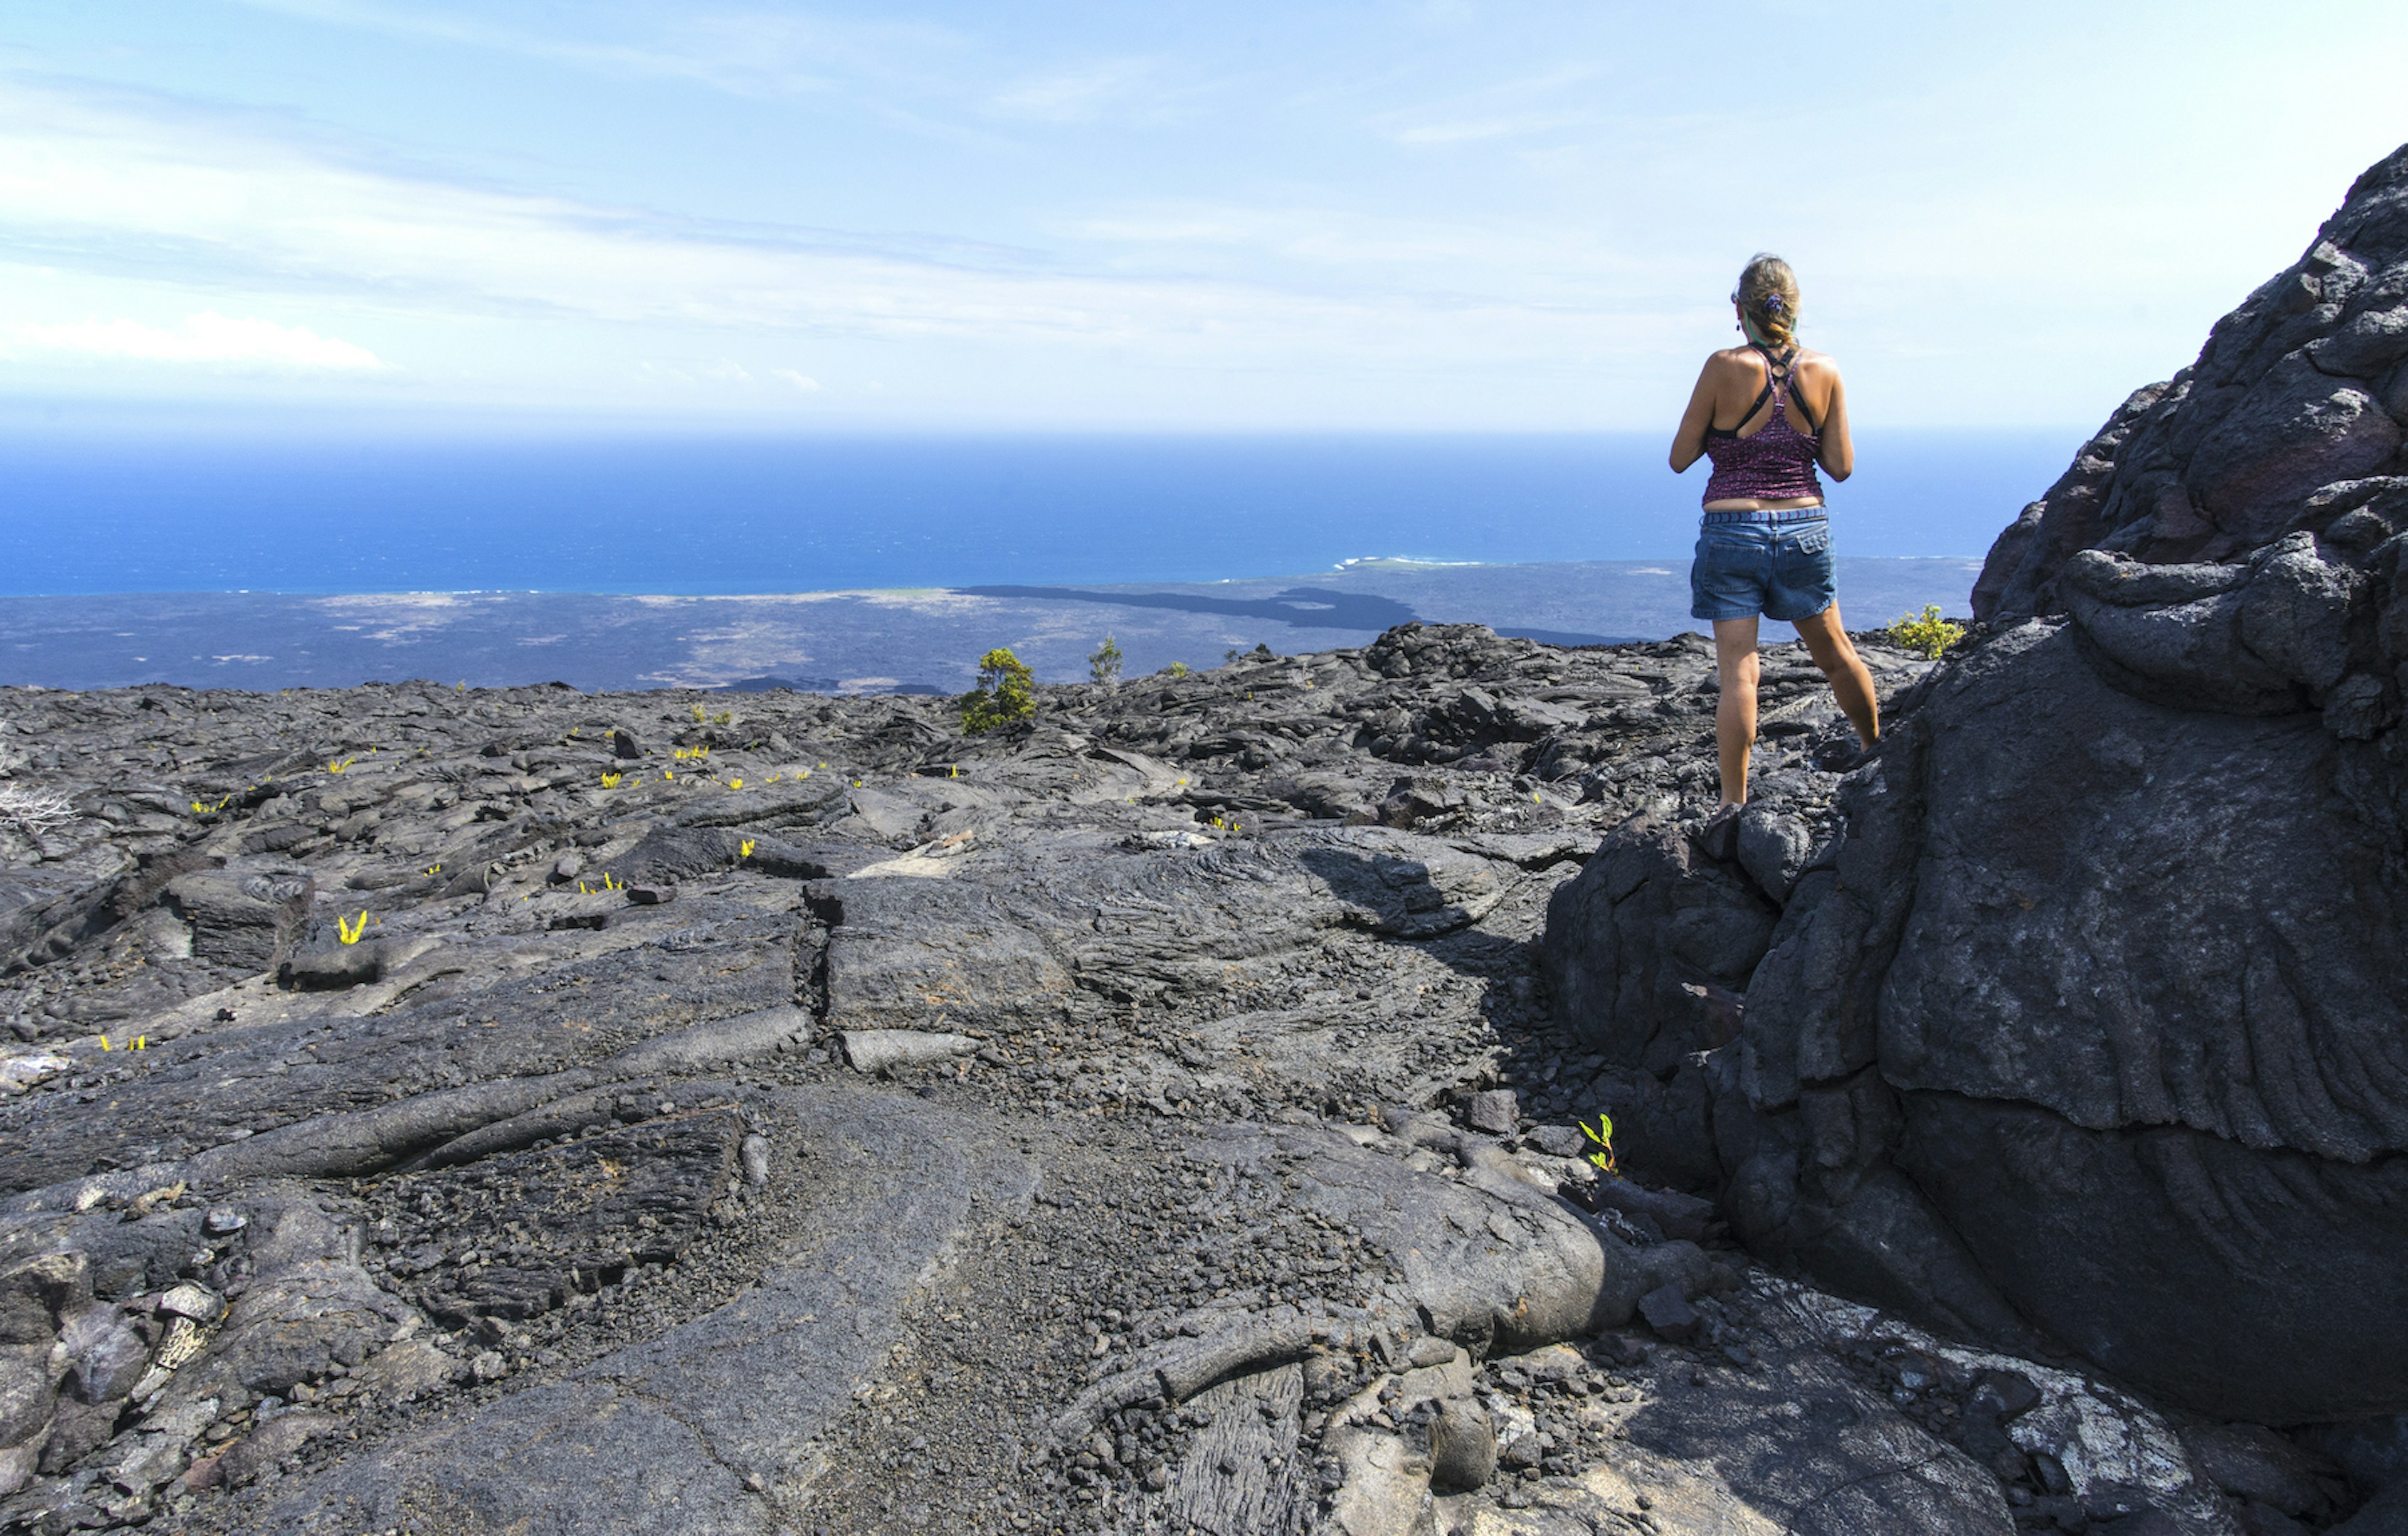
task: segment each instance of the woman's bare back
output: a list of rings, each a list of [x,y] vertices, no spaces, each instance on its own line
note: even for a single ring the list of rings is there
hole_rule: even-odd
[[[1763,399],[1770,371],[1765,356],[1754,347],[1742,347],[1720,350],[1711,355],[1706,368],[1716,378],[1713,424],[1716,432],[1732,432],[1742,438],[1755,436],[1770,420],[1769,401],[1752,416],[1742,416]],[[1802,434],[1813,434],[1827,415],[1829,401],[1839,377],[1837,366],[1828,355],[1799,348],[1785,405],[1790,425]]]
[[[1754,347],[1737,347],[1712,352],[1701,370],[1670,452],[1670,467],[1678,474],[1704,456],[1709,430],[1752,438],[1771,418],[1770,405],[1758,406],[1770,375],[1765,356]],[[1786,407],[1788,424],[1799,433],[1818,435],[1816,461],[1833,481],[1845,481],[1853,471],[1853,447],[1847,416],[1845,390],[1837,363],[1827,354],[1799,348]]]

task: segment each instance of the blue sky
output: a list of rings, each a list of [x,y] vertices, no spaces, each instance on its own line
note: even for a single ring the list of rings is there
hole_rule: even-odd
[[[1731,338],[1724,294],[1752,251],[1779,249],[1802,271],[1810,340],[1842,358],[1864,425],[2088,428],[2128,390],[2188,362],[2212,320],[2299,251],[2358,170],[2408,137],[2408,99],[2369,64],[2408,48],[2408,7],[2357,7],[2342,39],[2292,7],[2210,5],[1024,4],[1015,6],[374,0],[22,0],[0,14],[0,399],[138,404],[157,420],[336,410],[499,423],[644,420],[777,428],[1670,429],[1702,352]]]

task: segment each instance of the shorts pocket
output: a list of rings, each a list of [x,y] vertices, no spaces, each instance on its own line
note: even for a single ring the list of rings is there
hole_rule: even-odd
[[[1737,538],[1709,533],[1701,536],[1698,543],[1696,558],[1705,568],[1722,571],[1751,571],[1760,566],[1767,552],[1759,542],[1742,537]]]
[[[1830,537],[1828,525],[1812,527],[1795,536],[1792,547],[1797,553],[1807,555],[1820,554],[1829,549]]]

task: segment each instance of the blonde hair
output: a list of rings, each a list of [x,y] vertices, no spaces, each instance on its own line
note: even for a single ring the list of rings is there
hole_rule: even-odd
[[[1794,271],[1783,258],[1765,251],[1753,257],[1742,271],[1734,297],[1741,307],[1742,321],[1752,339],[1777,352],[1793,343],[1800,311],[1799,285]]]

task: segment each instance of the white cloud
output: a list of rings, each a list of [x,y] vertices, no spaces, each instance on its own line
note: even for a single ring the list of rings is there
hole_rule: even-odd
[[[1601,120],[1591,107],[1531,111],[1527,104],[1555,97],[1570,88],[1590,84],[1598,72],[1594,66],[1571,65],[1533,77],[1508,79],[1470,93],[1459,94],[1440,120],[1404,123],[1400,114],[1386,114],[1387,136],[1400,145],[1414,147],[1462,144],[1569,128],[1594,126]],[[1412,115],[1426,117],[1426,108]]]
[[[494,22],[479,7],[464,12],[437,6],[385,4],[375,0],[240,0],[254,8],[363,30],[538,59],[609,76],[681,79],[733,94],[756,97],[804,95],[915,80],[928,58],[959,50],[959,36],[939,26],[910,21],[856,22],[837,16],[677,7],[622,8],[616,15],[588,7],[575,25],[529,29]]]
[[[1512,296],[1319,292],[1259,280],[982,266],[975,251],[944,261],[803,230],[723,229],[566,199],[421,178],[359,165],[169,104],[82,96],[20,80],[0,97],[0,244],[42,251],[46,262],[95,273],[161,267],[173,279],[458,321],[583,321],[668,328],[693,335],[785,331],[882,340],[953,339],[1146,348],[1154,360],[1176,365],[1272,366],[1310,350],[1364,364],[1407,356],[1497,363],[1614,344],[1620,323],[1595,307],[1525,304]]]
[[[1562,113],[1556,114],[1529,114],[1502,118],[1425,124],[1399,130],[1392,136],[1398,144],[1416,147],[1468,143],[1590,124],[1596,120],[1589,114]]]
[[[818,393],[824,387],[816,380],[792,368],[778,367],[770,370],[772,376],[792,385],[799,391],[806,393]]]
[[[1147,59],[1125,59],[1105,63],[1077,71],[1030,81],[996,95],[996,105],[1009,114],[1061,122],[1091,121],[1104,107],[1127,98],[1154,74],[1154,62]]]
[[[377,370],[385,366],[373,352],[353,343],[319,335],[308,327],[206,311],[193,314],[172,329],[150,325],[130,319],[14,323],[6,328],[9,347],[24,351],[78,353],[99,358],[302,370]]]

